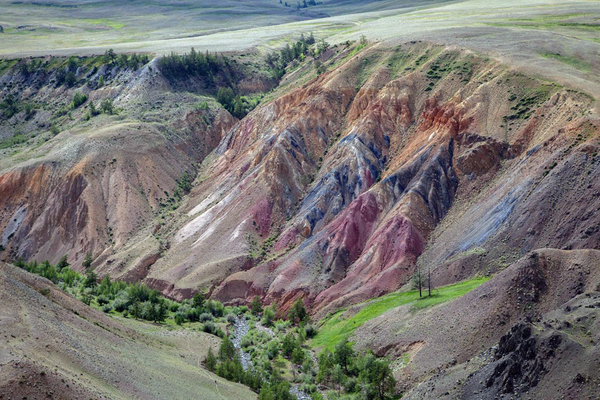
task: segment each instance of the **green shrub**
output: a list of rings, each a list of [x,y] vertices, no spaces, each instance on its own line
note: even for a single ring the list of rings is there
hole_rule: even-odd
[[[108,304],[110,302],[108,298],[106,296],[102,295],[100,296],[98,296],[96,300],[98,304],[98,305],[102,306]]]
[[[73,97],[71,104],[71,109],[76,109],[87,101],[88,97],[86,94],[80,92],[76,92]]]
[[[223,331],[214,323],[209,321],[209,322],[204,323],[202,328],[203,332],[204,332],[215,335],[221,337],[225,336],[224,335]]]
[[[274,303],[272,306],[265,308],[263,313],[262,324],[266,326],[272,326],[276,316],[276,306]]]
[[[230,313],[230,314],[227,315],[226,318],[228,322],[229,323],[234,325],[237,320],[237,319],[236,315]]]
[[[113,308],[118,312],[127,312],[130,306],[129,301],[125,292],[123,292],[123,294],[116,298],[113,302]]]
[[[203,323],[208,321],[212,321],[214,318],[212,314],[208,313],[203,313],[199,315],[198,320],[198,321]]]
[[[106,98],[108,99],[104,99],[101,103],[100,108],[103,113],[111,115],[114,114],[115,110],[114,109],[113,101],[114,100]]]
[[[218,317],[222,317],[224,313],[224,307],[222,303],[218,301],[213,300],[209,300],[206,304],[207,309],[213,316]]]

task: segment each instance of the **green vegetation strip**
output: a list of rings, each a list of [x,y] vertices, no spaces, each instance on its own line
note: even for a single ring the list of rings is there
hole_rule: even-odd
[[[338,342],[348,338],[364,323],[396,307],[410,304],[410,310],[414,312],[455,299],[471,291],[487,281],[489,277],[479,277],[461,282],[455,284],[437,288],[431,296],[426,296],[427,291],[423,291],[424,297],[420,299],[417,289],[405,292],[395,292],[370,301],[355,315],[346,319],[342,318],[345,310],[341,310],[325,320],[311,344],[315,347],[321,347],[332,350]]]
[[[545,58],[553,59],[561,62],[584,72],[590,72],[592,68],[590,64],[582,60],[575,57],[570,56],[562,55],[558,53],[553,53],[547,52],[549,53],[542,53],[541,56]]]

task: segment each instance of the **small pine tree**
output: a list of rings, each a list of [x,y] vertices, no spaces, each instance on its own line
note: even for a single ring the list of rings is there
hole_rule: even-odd
[[[335,362],[341,366],[346,374],[348,373],[348,369],[351,363],[351,359],[354,355],[354,351],[351,345],[346,338],[337,344],[334,352],[334,356]]]
[[[85,288],[92,288],[97,286],[97,276],[95,272],[91,270],[87,272],[86,277],[83,283]]]
[[[250,311],[251,309],[252,314],[256,315],[260,314],[263,310],[262,305],[262,303],[258,295],[256,295],[253,300],[250,306]]]
[[[183,324],[185,320],[184,316],[180,313],[176,313],[174,317],[175,322],[177,325],[181,325]]]
[[[304,301],[300,298],[296,300],[296,301],[288,313],[288,320],[295,324],[300,324],[304,323],[308,319],[308,315],[304,306]]]
[[[63,268],[67,268],[71,265],[68,262],[68,260],[67,255],[64,255],[59,261],[56,266],[56,267],[58,271],[62,271]]]
[[[154,322],[159,323],[164,322],[168,314],[167,307],[164,300],[159,302],[159,304],[155,304],[154,306],[155,310],[154,317]]]
[[[276,317],[276,304],[274,303],[269,307],[265,308],[263,314],[262,324],[266,326],[271,326]]]
[[[223,340],[219,349],[219,359],[222,361],[231,361],[235,359],[235,348],[231,340],[227,337],[226,336]]]
[[[139,319],[141,316],[141,306],[139,301],[135,301],[132,306],[130,312],[132,316],[136,319]]]
[[[210,371],[213,372],[215,371],[217,364],[217,359],[213,352],[212,348],[209,348],[209,350],[206,358],[204,362],[205,367]]]
[[[84,259],[83,264],[84,268],[88,269],[90,268],[93,261],[91,253],[87,253]]]
[[[275,395],[272,390],[270,385],[266,384],[264,384],[261,389],[259,395],[259,400],[276,400]]]
[[[292,357],[293,352],[296,348],[296,341],[293,334],[290,332],[283,338],[282,343],[282,353],[284,357],[288,358]]]
[[[298,365],[302,365],[303,362],[305,357],[304,351],[298,346],[293,350],[292,355],[292,361],[293,363]]]
[[[333,369],[332,374],[332,381],[337,385],[338,389],[338,394],[339,396],[341,392],[341,388],[344,383],[346,376],[343,369],[342,368],[339,364],[336,364]]]
[[[199,309],[203,307],[205,300],[205,296],[201,293],[197,293],[193,296],[192,303],[195,308],[199,308]]]
[[[105,51],[104,60],[106,64],[112,64],[112,63],[116,58],[117,57],[113,49],[112,48]]]
[[[112,290],[112,283],[109,274],[107,274],[102,280],[99,286],[99,288],[98,292],[103,295],[110,295]]]
[[[106,98],[108,99],[103,100],[100,106],[100,110],[101,109],[103,113],[111,115],[114,114],[114,108],[113,101],[114,100]]]
[[[330,351],[326,350],[319,355],[318,362],[318,367],[319,365],[318,372],[316,377],[317,383],[326,383],[329,381],[332,371],[334,363],[335,364],[333,355]]]

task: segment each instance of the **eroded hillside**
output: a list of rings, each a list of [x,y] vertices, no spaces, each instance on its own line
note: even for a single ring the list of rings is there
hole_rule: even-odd
[[[596,126],[582,115],[591,101],[585,95],[512,72],[498,63],[464,51],[418,44],[392,50],[374,47],[360,52],[339,66],[251,113],[231,130],[205,165],[198,184],[186,204],[187,217],[170,234],[171,250],[151,268],[148,281],[160,286],[162,281],[176,284],[174,289],[212,286],[218,299],[248,301],[255,293],[288,305],[301,295],[310,301],[315,311],[338,307],[392,291],[406,283],[414,271],[415,260],[424,252],[434,268],[451,258],[455,263],[474,249],[484,248],[488,258],[520,255],[537,246],[593,247],[597,237],[593,218],[597,189],[594,182]],[[546,211],[541,217],[530,210],[548,195],[587,199],[577,203],[585,209],[561,220]],[[564,173],[577,178],[576,185],[565,185]],[[512,243],[503,239],[502,230],[512,230]],[[546,202],[544,207],[557,207],[567,212],[558,202]],[[430,253],[425,250],[438,244],[445,249]],[[494,272],[494,266],[484,265],[485,272]],[[522,233],[514,233],[516,218]],[[444,284],[453,280],[444,276]]]
[[[465,49],[413,42],[392,48],[381,44],[349,43],[325,49],[316,60],[311,57],[291,63],[277,88],[263,75],[246,74],[238,85],[248,93],[268,92],[261,104],[239,121],[209,97],[216,94],[201,80],[174,81],[164,77],[155,60],[136,69],[82,70],[77,74],[89,102],[112,98],[117,111],[86,119],[84,108],[72,107],[67,113],[43,108],[28,116],[26,110],[2,121],[4,134],[16,126],[26,134],[41,128],[45,133],[15,147],[8,146],[0,163],[0,235],[1,257],[58,261],[64,254],[80,270],[86,254],[92,254],[92,266],[99,274],[130,281],[142,281],[177,300],[201,292],[230,304],[248,304],[257,295],[266,303],[278,302],[282,313],[301,297],[314,318],[397,290],[408,284],[418,266],[430,271],[434,288],[482,275],[494,277],[462,298],[432,308],[418,318],[399,308],[356,329],[352,340],[401,362],[395,372],[402,389],[419,398],[426,389],[457,397],[515,391],[519,383],[529,389],[554,371],[533,369],[524,376],[506,375],[507,358],[521,357],[512,346],[479,354],[516,334],[557,349],[553,333],[541,323],[567,302],[586,304],[585,294],[598,290],[595,252],[600,238],[600,163],[597,119],[590,113],[594,99],[582,92],[517,71],[495,59]],[[6,91],[22,90],[22,100],[70,102],[76,92],[50,82],[52,75],[35,80],[13,64],[1,79]],[[462,376],[461,367],[473,374],[450,391],[451,380],[437,379],[441,369]],[[593,359],[596,349],[592,344],[572,361]],[[551,385],[543,384],[539,394],[551,393]],[[51,121],[60,122],[63,132],[56,133]],[[486,382],[485,387],[470,378],[476,375]],[[99,74],[110,79],[99,86]],[[529,351],[527,363],[538,358]]]
[[[391,49],[376,45],[358,51],[340,46],[330,52],[327,71],[317,77],[310,63],[301,65],[287,76],[287,89],[237,123],[223,109],[193,110],[168,101],[190,101],[191,94],[169,91],[169,84],[149,65],[111,90],[118,90],[116,103],[142,113],[144,96],[161,96],[154,103],[168,122],[150,122],[148,116],[116,117],[102,125],[77,125],[35,150],[45,156],[14,164],[2,177],[4,254],[57,261],[64,253],[79,264],[89,251],[99,272],[147,282],[173,296],[186,297],[199,288],[224,301],[247,302],[256,294],[285,306],[302,295],[318,313],[393,291],[405,284],[413,273],[417,259],[434,268],[434,278],[444,285],[480,272],[491,273],[532,249],[541,247],[590,248],[597,244],[597,126],[585,116],[591,100],[587,95],[515,72],[497,62],[464,50],[415,43]],[[196,162],[204,160],[194,186],[177,211],[165,217],[161,207],[170,201],[180,176],[197,173]],[[159,84],[164,90],[147,90]],[[89,94],[100,97],[101,88]]]

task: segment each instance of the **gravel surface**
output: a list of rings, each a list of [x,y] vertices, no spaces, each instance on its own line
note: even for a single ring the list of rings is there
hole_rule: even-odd
[[[234,333],[232,339],[233,344],[239,354],[243,369],[246,370],[252,365],[252,362],[249,354],[243,351],[241,347],[241,341],[243,337],[247,334],[249,330],[247,321],[242,317],[238,316],[236,321],[234,325]]]
[[[290,393],[295,396],[296,396],[297,399],[302,400],[310,400],[312,399],[310,396],[303,392],[299,389],[297,384],[292,384],[291,388],[290,389]]]

